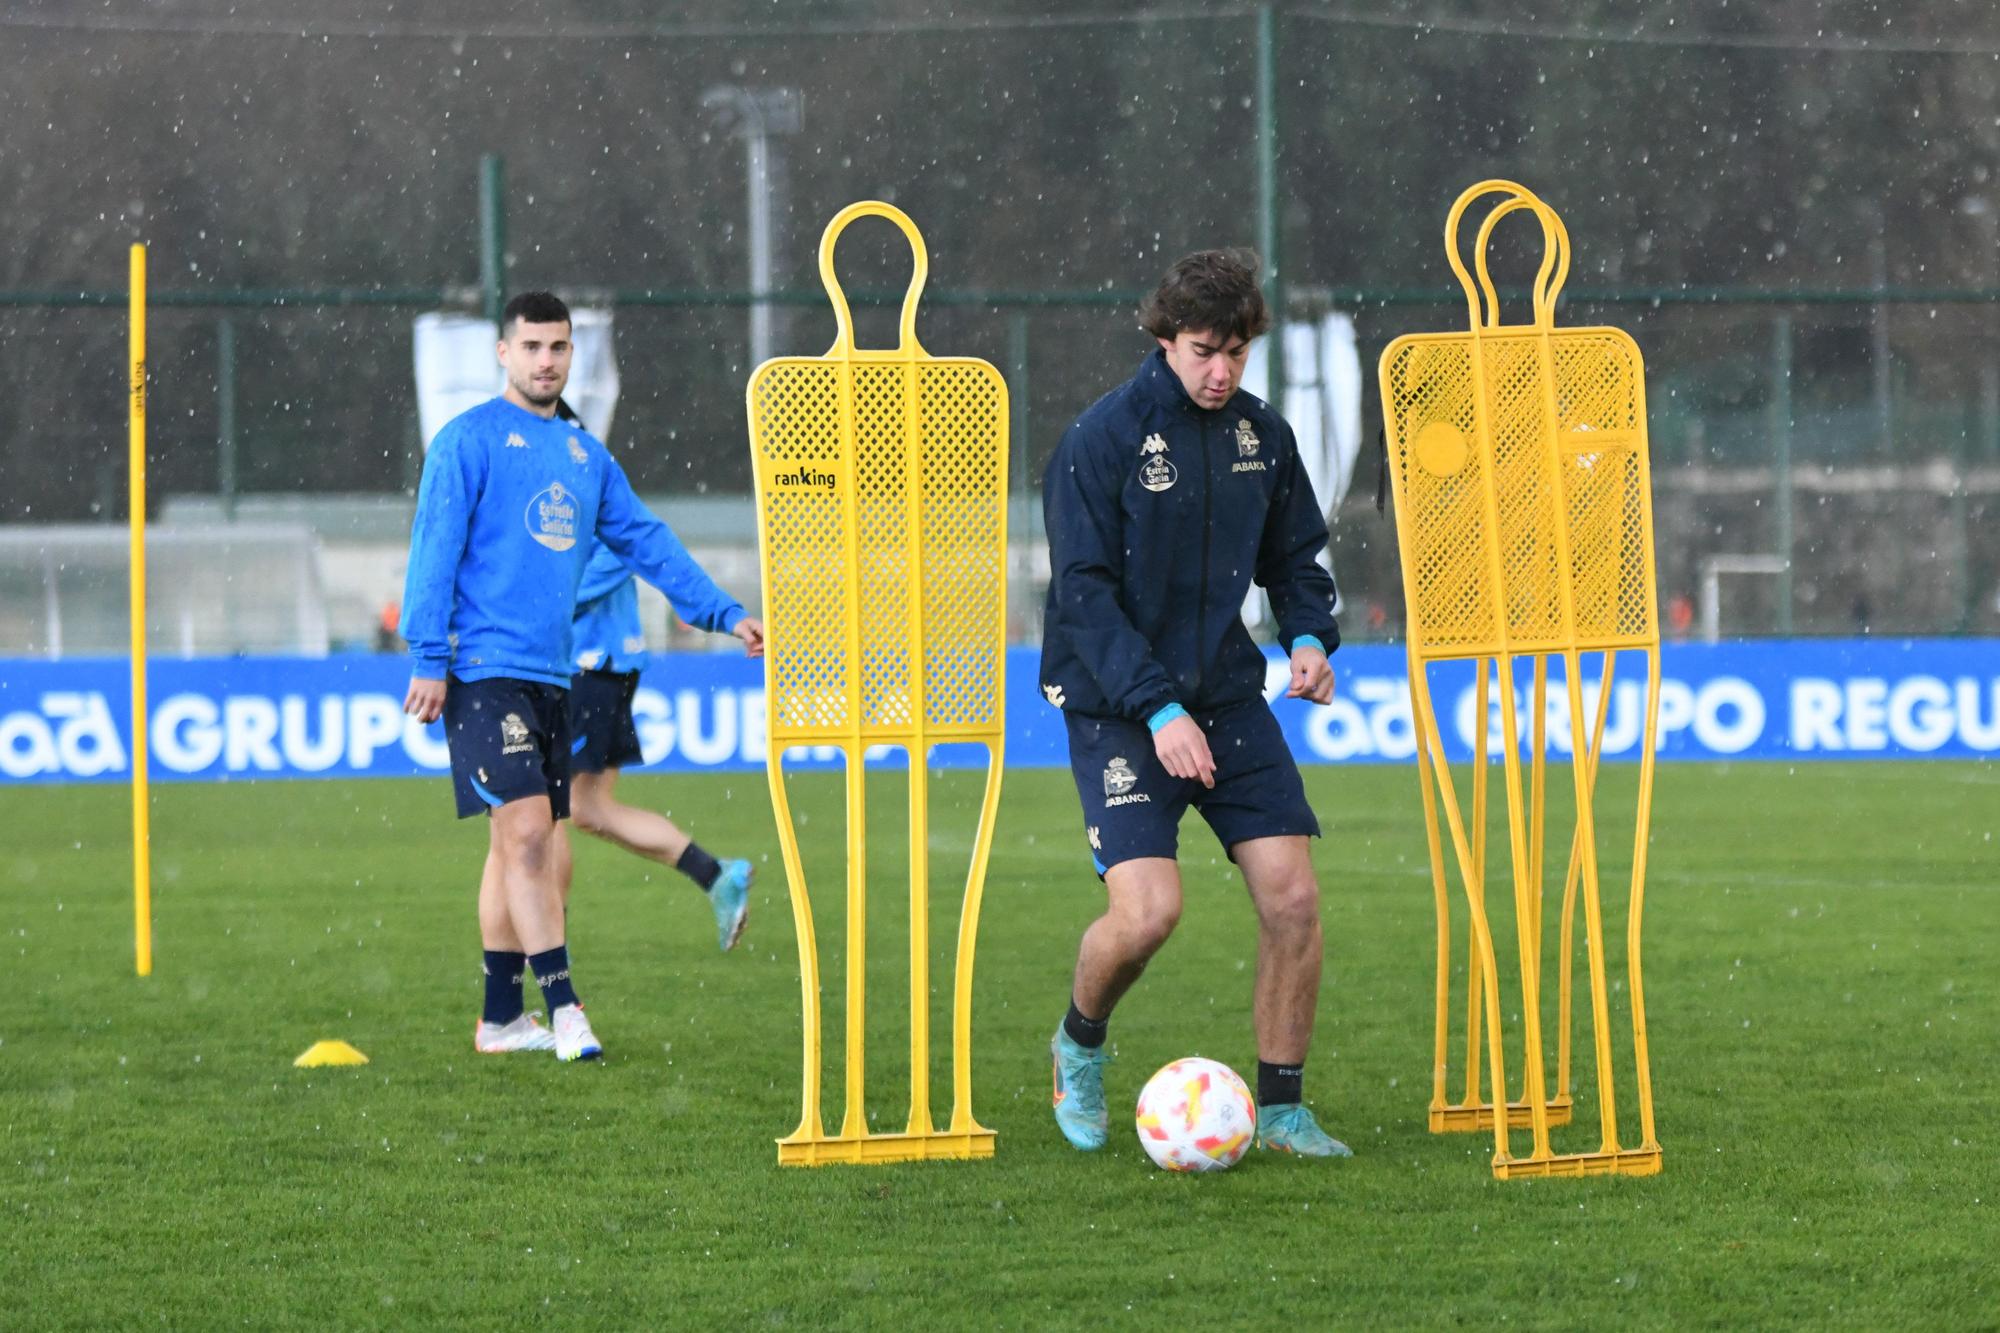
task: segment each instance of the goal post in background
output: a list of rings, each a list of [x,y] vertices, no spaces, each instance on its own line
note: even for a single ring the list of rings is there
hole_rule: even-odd
[[[916,309],[929,267],[923,239],[908,216],[884,202],[859,202],[836,214],[821,237],[818,266],[836,315],[837,338],[826,356],[775,358],[757,367],[747,389],[765,613],[769,783],[798,936],[803,1000],[803,1108],[799,1126],[778,1144],[781,1165],[991,1157],[995,1134],[974,1120],[971,1105],[971,982],[978,917],[1003,774],[1008,399],[1002,375],[982,359],[933,357],[916,340]],[[870,1133],[864,1085],[867,751],[879,745],[908,752],[910,969],[909,1114],[901,1132]],[[821,981],[813,911],[782,769],[788,748],[834,745],[844,757],[846,810],[845,1105],[838,1132],[826,1132],[821,1111]],[[936,1128],[930,1104],[929,889],[927,755],[940,742],[985,745],[989,767],[960,917],[953,982],[952,1107],[946,1129]],[[858,349],[848,304],[832,264],[841,231],[862,217],[883,217],[903,231],[915,260],[894,350]]]
[[[1408,624],[1408,665],[1430,865],[1438,917],[1434,1070],[1429,1125],[1434,1132],[1492,1129],[1496,1177],[1648,1174],[1660,1171],[1641,981],[1640,938],[1661,674],[1643,364],[1635,342],[1618,328],[1555,328],[1553,310],[1569,268],[1569,238],[1557,213],[1523,186],[1493,179],[1464,191],[1445,223],[1446,253],[1466,294],[1470,330],[1401,336],[1384,349],[1379,368]],[[1611,990],[1608,930],[1600,894],[1595,799],[1614,662],[1621,650],[1644,654],[1648,678],[1624,944],[1632,1067],[1636,1070],[1638,1146],[1620,1147]],[[1496,702],[1519,984],[1520,1097],[1509,1101],[1498,967],[1487,893],[1487,797]],[[1566,740],[1576,811],[1563,873],[1557,951],[1557,1065],[1551,1091],[1543,1031],[1545,844],[1549,812],[1546,766],[1552,740]],[[1549,1133],[1581,1109],[1571,1087],[1572,964],[1578,895],[1583,908],[1598,1142],[1584,1151],[1556,1152]],[[1520,212],[1540,223],[1544,254],[1533,285],[1533,323],[1503,326],[1486,252],[1497,222]],[[1453,660],[1475,662],[1471,818],[1461,809],[1432,696],[1432,667]],[[1454,1103],[1445,1091],[1451,1022],[1450,907],[1444,849],[1448,837],[1469,907],[1464,1094]],[[1473,202],[1498,195],[1473,244],[1473,274],[1459,256],[1459,223]],[[1526,736],[1515,674],[1520,657],[1533,661]],[[1582,654],[1604,654],[1595,699],[1585,692]],[[1555,717],[1568,737],[1550,735],[1550,664],[1562,671]],[[1512,1154],[1509,1129],[1529,1130],[1530,1152]]]

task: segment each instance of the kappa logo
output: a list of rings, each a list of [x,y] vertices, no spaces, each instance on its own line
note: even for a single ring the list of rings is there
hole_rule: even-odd
[[[499,722],[503,745],[501,754],[506,755],[531,751],[534,747],[529,730],[518,714],[509,713]]]
[[[528,448],[526,439],[517,431],[509,434],[506,440],[506,447],[513,448]]]
[[[1155,433],[1146,437],[1141,446],[1142,455],[1149,456],[1166,452],[1169,446],[1161,434]]]
[[[1089,843],[1094,851],[1101,851],[1102,847],[1099,826],[1087,826],[1087,835]]]
[[[587,465],[589,461],[589,456],[577,437],[572,434],[567,441],[569,451],[573,461],[579,465]]]
[[[1247,418],[1239,418],[1236,428],[1236,441],[1240,456],[1246,458],[1253,457],[1257,454],[1260,444],[1259,438],[1254,432]]]
[[[1043,685],[1042,690],[1049,703],[1058,708],[1064,707],[1066,701],[1063,688],[1058,684]]]
[[[538,543],[554,551],[567,551],[576,544],[577,506],[573,495],[558,481],[532,498],[524,516],[529,535]]]

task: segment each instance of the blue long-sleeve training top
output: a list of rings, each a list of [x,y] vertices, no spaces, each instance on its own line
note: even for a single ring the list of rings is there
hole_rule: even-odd
[[[1172,704],[1202,710],[1260,696],[1266,664],[1239,615],[1252,580],[1267,590],[1283,647],[1309,636],[1329,653],[1338,645],[1332,576],[1315,561],[1329,534],[1288,424],[1261,400],[1241,390],[1215,411],[1196,406],[1160,352],[1153,352],[1130,380],[1089,408],[1065,433],[1045,472],[1043,494],[1051,560],[1040,681],[1048,700],[1069,711],[1148,720]]]
[[[449,672],[467,681],[504,676],[566,686],[573,672],[572,621],[580,582],[595,544],[600,543],[624,566],[663,590],[690,625],[726,633],[744,616],[744,609],[707,579],[669,528],[639,501],[617,461],[579,422],[545,418],[497,397],[456,417],[436,436],[426,460],[413,526],[401,624],[417,678],[441,679]]]

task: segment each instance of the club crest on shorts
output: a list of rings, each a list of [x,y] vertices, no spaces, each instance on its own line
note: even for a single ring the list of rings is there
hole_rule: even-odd
[[[1174,465],[1165,455],[1169,446],[1162,435],[1156,433],[1146,437],[1141,447],[1142,461],[1139,471],[1139,479],[1142,486],[1153,492],[1162,492],[1172,487],[1177,480],[1177,470]]]
[[[503,755],[530,751],[534,748],[529,729],[517,714],[509,713],[502,718],[500,725]]]

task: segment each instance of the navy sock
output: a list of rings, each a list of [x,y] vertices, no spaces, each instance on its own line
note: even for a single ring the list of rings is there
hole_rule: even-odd
[[[503,1025],[512,1021],[524,1012],[523,990],[522,985],[526,956],[519,952],[484,950],[482,967],[485,981],[485,996],[482,1017],[485,1022]]]
[[[713,856],[691,841],[687,846],[676,863],[676,868],[689,877],[705,892],[712,888],[721,873],[720,864]]]
[[[1073,1042],[1088,1049],[1100,1049],[1105,1042],[1108,1029],[1108,1016],[1103,1019],[1093,1019],[1086,1017],[1072,1000],[1063,1022],[1063,1029]]]
[[[580,1003],[571,984],[568,954],[565,946],[558,947],[530,956],[527,961],[536,978],[552,1018],[557,1009],[567,1005]]]
[[[1257,1069],[1257,1101],[1260,1108],[1269,1106],[1299,1104],[1302,1100],[1303,1064],[1293,1065],[1272,1064],[1259,1059]]]

